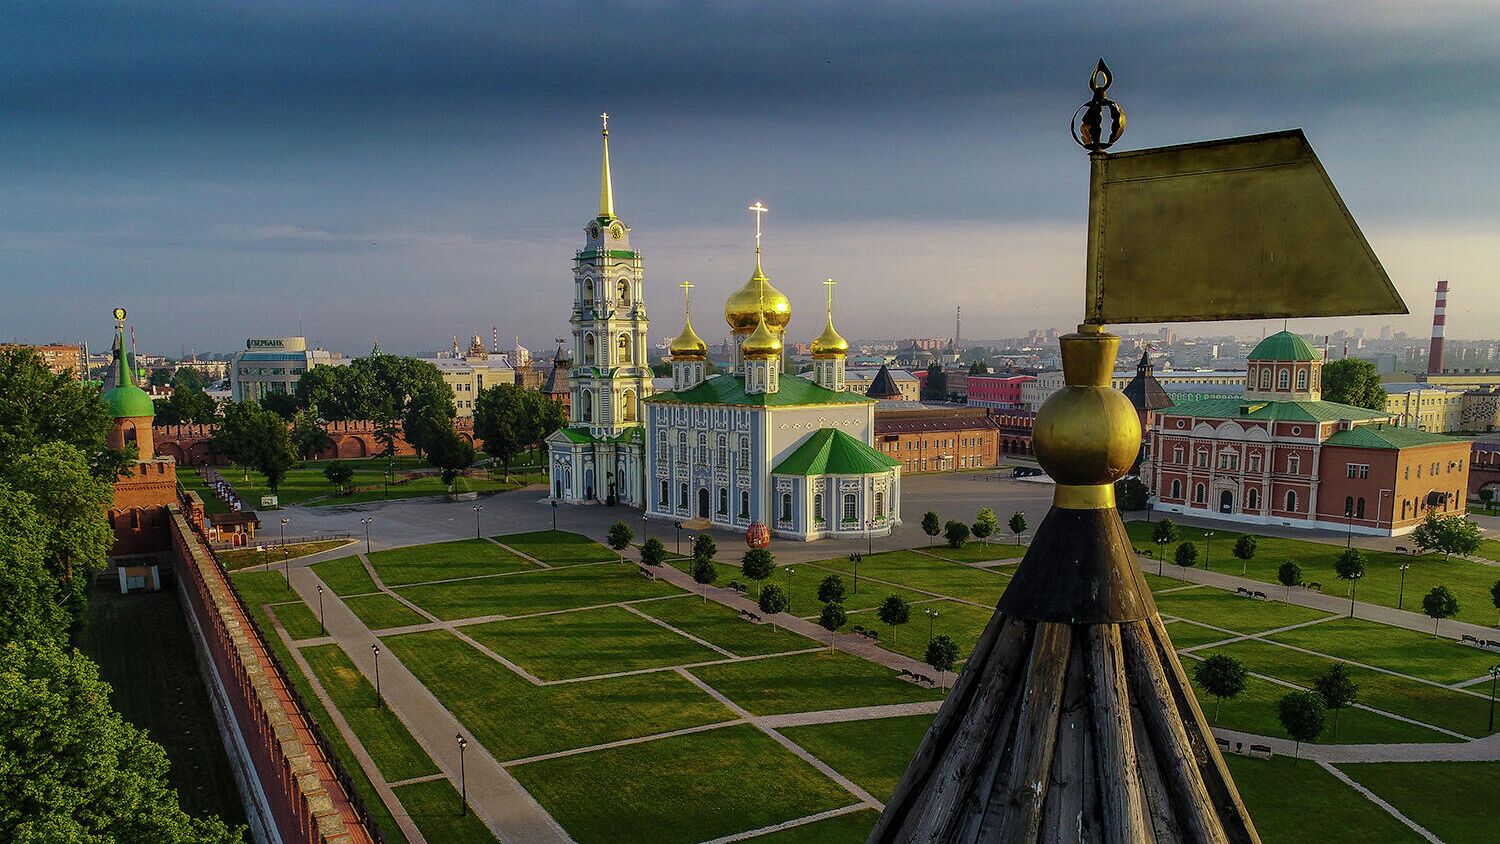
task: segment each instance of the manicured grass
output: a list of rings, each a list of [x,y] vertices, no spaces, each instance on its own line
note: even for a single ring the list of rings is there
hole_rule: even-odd
[[[1170,577],[1160,576],[1146,570],[1143,575],[1148,587],[1154,592],[1190,585],[1189,582]]]
[[[878,800],[888,801],[933,719],[932,714],[801,726],[781,729],[782,734],[863,788]]]
[[[1245,802],[1262,841],[1266,844],[1420,844],[1422,839],[1379,807],[1313,762],[1280,756],[1265,760],[1229,755],[1225,759],[1238,790]]]
[[[821,611],[822,604],[816,595],[821,582],[830,575],[838,575],[843,581],[847,593],[843,605],[848,612],[875,608],[891,594],[899,595],[911,603],[934,600],[933,596],[884,583],[875,582],[866,577],[863,563],[858,593],[853,591],[855,584],[851,573],[822,567],[818,564],[799,564],[791,566],[793,574],[789,581],[785,567],[778,567],[772,577],[762,583],[773,583],[785,591],[790,586],[791,612],[801,617],[816,617]],[[738,581],[747,588],[746,595],[753,600],[758,593],[757,585],[743,576],[738,562],[724,563],[716,562],[717,572],[716,585],[725,586],[732,581]],[[689,574],[693,565],[691,559],[672,559],[667,563]],[[933,560],[935,565],[950,566],[954,564]]]
[[[305,648],[301,652],[324,689],[332,699],[387,781],[396,781],[438,773],[437,767],[389,707],[378,706],[374,687],[354,665],[338,645],[330,644]]]
[[[1488,700],[1479,697],[1416,681],[1349,665],[1350,676],[1360,684],[1358,702],[1379,709],[1475,737],[1486,735]],[[1200,657],[1222,652],[1239,657],[1255,672],[1282,679],[1310,689],[1316,677],[1326,671],[1334,660],[1259,641],[1245,641],[1197,652]]]
[[[227,569],[232,571],[251,567],[281,564],[286,559],[295,559],[334,549],[352,543],[350,539],[335,539],[310,542],[289,544],[285,546],[267,546],[263,551],[250,548],[216,552],[217,556]]]
[[[509,770],[579,844],[640,842],[654,844],[691,844],[856,803],[853,796],[754,727],[742,725],[517,766]]]
[[[731,720],[733,714],[683,677],[667,672],[539,687],[533,685],[447,632],[433,631],[386,638],[389,648],[499,760],[516,759]]]
[[[179,485],[185,489],[196,492],[203,502],[205,513],[212,514],[229,513],[229,506],[217,498],[195,470],[183,467],[183,471],[179,472],[177,477]]]
[[[380,473],[356,473],[357,490],[351,494],[305,501],[306,506],[315,507],[340,506],[380,501],[443,496],[449,492],[438,476],[426,476],[394,483],[387,489],[382,486]],[[510,482],[502,481],[499,471],[455,479],[454,491],[458,493],[475,492],[486,495],[514,490],[530,484],[547,482],[547,476],[539,473],[512,473]]]
[[[1231,592],[1211,587],[1193,589],[1154,595],[1160,614],[1175,616],[1207,623],[1246,633],[1257,632],[1328,617],[1329,613],[1299,606],[1244,597]]]
[[[738,656],[751,656],[795,650],[815,646],[815,642],[769,624],[755,624],[739,616],[737,612],[714,602],[704,602],[694,595],[665,600],[644,602],[633,606],[639,611],[668,623],[675,627],[732,652]]]
[[[525,570],[537,568],[533,564],[485,539],[469,539],[386,550],[368,555],[368,559],[384,584],[390,587]]]
[[[340,596],[376,593],[377,587],[357,555],[314,564],[310,569],[331,589]]]
[[[355,492],[350,495],[338,495],[322,472],[331,461],[314,461],[288,471],[275,493],[281,505],[335,506],[388,499],[392,500],[446,494],[447,489],[436,475],[414,477],[401,470],[420,468],[412,461],[397,462],[396,476],[387,489],[385,482],[386,461],[380,459],[342,461],[356,470],[352,482]],[[457,492],[495,492],[518,488],[522,484],[546,480],[540,475],[512,474],[510,482],[505,482],[500,474],[477,470],[472,477],[459,477],[454,485]],[[222,476],[246,502],[257,503],[262,496],[272,494],[264,476],[256,470],[237,466],[216,466]]]
[[[602,565],[567,569],[547,570],[448,583],[402,587],[402,596],[443,620],[452,620],[489,615],[513,616],[578,608],[676,594],[682,591],[662,580],[651,580],[639,575],[635,565]]]
[[[1496,784],[1500,782],[1500,762],[1371,763],[1338,765],[1341,770],[1394,806],[1399,811],[1449,844],[1481,844],[1496,840],[1496,820],[1486,800],[1494,797]]]
[[[611,549],[579,534],[562,531],[545,530],[496,536],[496,540],[522,553],[555,567],[619,560],[621,555]]]
[[[193,815],[216,814],[232,826],[246,823],[243,804],[224,746],[208,692],[198,668],[196,648],[178,595],[173,591],[124,593],[97,579],[89,597],[87,623],[78,642],[80,649],[98,664],[101,677],[111,685],[110,702],[126,720],[146,731],[165,750],[169,764],[167,781],[177,792],[184,809]]]
[[[1279,721],[1277,708],[1279,700],[1293,689],[1256,677],[1250,677],[1240,695],[1219,704],[1216,717],[1216,700],[1195,683],[1194,687],[1200,706],[1213,725],[1260,735],[1287,737]],[[1324,732],[1314,742],[1322,744],[1419,743],[1455,742],[1459,740],[1441,733],[1365,710],[1349,707],[1339,713],[1337,734],[1333,730],[1333,712],[1328,714]],[[1196,661],[1186,657],[1182,662],[1190,678]]]
[[[923,614],[929,610],[938,611],[938,617],[932,620],[931,629],[933,635],[945,634],[951,637],[959,647],[959,662],[967,659],[982,632],[995,613],[993,609],[948,601],[935,601],[912,606],[909,622],[898,630],[893,641],[891,627],[880,622],[874,611],[862,612],[850,616],[850,624],[843,630],[848,633],[855,623],[880,633],[880,643],[883,648],[909,656],[920,661],[925,661],[928,643],[929,618]],[[938,674],[930,672],[935,680]]]
[[[994,607],[1010,579],[1006,575],[961,564],[948,562],[914,551],[896,551],[865,556],[857,565],[864,589],[864,578],[871,578]],[[817,566],[840,571],[852,582],[854,564],[844,557],[816,562]]]
[[[819,821],[748,839],[753,844],[864,844],[879,818],[879,813],[872,809],[864,809]]]
[[[268,620],[260,608],[267,604],[278,604],[294,602],[300,602],[299,596],[289,588],[286,580],[279,568],[268,571],[256,570],[239,571],[231,575],[231,579],[247,605],[256,612],[260,620],[268,624]],[[271,629],[268,625],[263,631],[270,637]],[[282,615],[278,611],[278,619]]]
[[[621,607],[607,607],[505,620],[465,627],[464,633],[543,680],[556,680],[724,659],[723,655]]]
[[[1496,654],[1460,644],[1452,640],[1363,620],[1346,618],[1310,627],[1283,632],[1268,638],[1344,659],[1356,661],[1447,684],[1456,683],[1484,676],[1500,659]]]
[[[1006,544],[999,542],[986,542],[972,541],[957,549],[948,547],[945,543],[922,549],[928,553],[953,561],[967,563],[985,562],[997,560],[1019,560],[1027,551],[1027,545]]]
[[[271,611],[290,637],[294,640],[310,639],[325,634],[316,614],[298,599],[297,601],[289,603],[270,604]]]
[[[897,679],[894,671],[842,652],[821,651],[731,664],[708,666],[691,669],[693,674],[756,716],[939,699],[943,695],[940,690],[922,688]]]
[[[1166,628],[1174,645],[1178,650],[1221,641],[1233,637],[1237,634],[1220,631],[1185,620],[1167,621]]]
[[[459,793],[447,779],[437,779],[395,788],[394,792],[414,823],[429,842],[442,842],[446,844],[480,844],[497,841],[486,826],[473,812],[461,813],[459,808],[461,799]]]
[[[1500,576],[1495,567],[1455,558],[1445,563],[1440,555],[1413,555],[1361,549],[1366,574],[1359,580],[1356,598],[1361,601],[1396,607],[1401,579],[1399,565],[1410,564],[1405,581],[1405,607],[1420,612],[1420,598],[1438,584],[1447,585],[1460,600],[1458,620],[1494,627],[1498,621],[1487,590]],[[1321,583],[1325,594],[1348,595],[1346,584],[1337,579],[1333,564],[1345,549],[1342,542],[1336,544],[1277,537],[1257,536],[1258,552],[1246,567],[1246,576],[1269,584],[1268,595],[1273,588],[1285,594],[1275,577],[1281,563],[1294,559],[1302,569],[1304,581]],[[1213,545],[1212,570],[1240,574],[1242,562],[1230,555],[1234,535],[1221,531]],[[1132,520],[1126,527],[1137,547],[1154,546],[1149,537],[1154,525]],[[1179,525],[1183,541],[1193,541],[1203,551],[1202,530]],[[1168,546],[1166,553],[1172,555],[1176,547]]]
[[[428,619],[405,605],[390,595],[380,593],[342,599],[346,606],[357,615],[365,625],[374,631],[416,624],[426,623]]]
[[[1500,540],[1492,539],[1482,539],[1476,556],[1496,562],[1500,562]]]

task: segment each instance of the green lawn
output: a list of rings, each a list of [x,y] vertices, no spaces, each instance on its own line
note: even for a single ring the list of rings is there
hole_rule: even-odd
[[[386,780],[396,781],[438,773],[437,767],[394,713],[387,707],[378,706],[374,687],[354,665],[338,645],[331,644],[305,648],[300,651],[324,689],[332,699]]]
[[[78,641],[79,648],[98,664],[101,677],[111,685],[110,703],[128,721],[146,731],[165,751],[170,764],[167,781],[177,792],[184,809],[194,815],[217,814],[232,826],[246,823],[244,809],[204,681],[198,667],[196,648],[176,591],[121,593],[106,581],[96,580],[90,595],[86,625]]]
[[[244,601],[252,610],[257,612],[258,621],[269,622],[260,608],[265,605],[293,602],[300,602],[299,595],[290,589],[285,578],[279,568],[268,571],[256,570],[248,570],[232,573],[231,579]],[[267,633],[270,639],[270,627],[262,631]]]
[[[579,844],[641,842],[645,844],[690,844],[777,823],[855,803],[853,796],[751,725],[742,725],[517,766],[509,770]]]
[[[830,575],[840,575],[846,590],[846,596],[843,605],[848,612],[875,608],[891,594],[897,594],[911,603],[934,600],[933,596],[870,580],[864,576],[864,564],[861,565],[861,579],[859,592],[854,592],[854,582],[851,573],[822,567],[818,564],[799,564],[791,566],[793,573],[789,580],[785,567],[778,567],[772,577],[764,583],[772,583],[785,590],[790,586],[791,612],[802,617],[816,617],[821,611],[822,605],[817,594],[821,582]],[[736,580],[748,588],[747,596],[758,594],[758,587],[742,575],[739,564],[716,562],[717,577],[714,583],[723,586]],[[671,559],[667,563],[685,572],[691,573],[692,559]],[[951,566],[955,564],[932,560],[934,565]]]
[[[1420,598],[1436,585],[1447,585],[1460,600],[1458,620],[1495,627],[1497,619],[1488,589],[1500,576],[1495,567],[1455,558],[1444,564],[1441,555],[1412,555],[1361,549],[1366,571],[1358,586],[1357,600],[1396,607],[1401,580],[1399,565],[1410,564],[1405,580],[1404,607],[1420,613]],[[1343,545],[1277,537],[1257,536],[1258,549],[1255,558],[1248,562],[1246,576],[1259,580],[1284,593],[1275,576],[1280,564],[1294,559],[1302,569],[1304,581],[1321,583],[1324,594],[1347,595],[1346,584],[1337,579],[1333,565],[1344,549]],[[1239,574],[1242,562],[1229,554],[1236,534],[1221,530],[1213,546],[1213,570]],[[1154,546],[1149,536],[1154,526],[1134,520],[1126,526],[1137,547]],[[1202,531],[1179,525],[1183,540],[1195,542],[1203,552]]]
[[[1391,804],[1399,811],[1449,844],[1479,844],[1496,841],[1496,820],[1486,801],[1493,798],[1496,786],[1500,781],[1500,762],[1372,763],[1338,765],[1342,771]]]
[[[177,476],[178,483],[182,488],[196,492],[199,496],[203,503],[205,512],[209,514],[229,513],[229,506],[218,499],[194,469],[183,467],[183,471],[179,472]]]
[[[694,668],[690,672],[756,716],[910,702],[942,698],[941,690],[922,688],[897,679],[894,671],[842,652],[821,651],[735,663]]]
[[[564,531],[545,530],[533,532],[500,535],[493,538],[505,545],[554,567],[563,567],[598,562],[614,561],[620,559],[619,553],[582,535]]]
[[[533,564],[487,540],[481,538],[406,547],[368,554],[368,559],[384,584],[390,587],[459,578],[535,569]]]
[[[815,642],[769,624],[755,624],[739,616],[737,612],[714,602],[704,602],[697,596],[685,596],[666,600],[645,602],[633,606],[640,611],[740,656],[753,656],[801,649],[814,646]]]
[[[950,636],[959,647],[959,661],[967,659],[982,632],[995,613],[993,609],[948,601],[936,601],[913,606],[909,622],[897,631],[893,643],[891,627],[880,622],[874,611],[863,612],[850,616],[850,624],[843,631],[849,633],[855,623],[879,631],[881,647],[925,662],[928,643],[929,618],[924,614],[927,610],[937,611],[938,617],[931,620],[932,635],[946,634]]]
[[[1175,648],[1183,649],[1220,641],[1236,636],[1237,634],[1224,632],[1185,620],[1166,621],[1166,627]]]
[[[558,680],[724,659],[723,655],[621,607],[606,607],[498,621],[463,628],[467,635],[543,680]]]
[[[864,844],[879,818],[879,813],[872,809],[865,809],[840,815],[820,821],[748,839],[751,844]]]
[[[1143,575],[1148,587],[1154,592],[1191,585],[1189,582],[1170,577],[1159,576],[1149,571],[1143,571]]]
[[[1154,595],[1158,609],[1162,615],[1176,616],[1246,633],[1257,632],[1328,617],[1328,612],[1277,602],[1244,597],[1225,590],[1205,586],[1199,588]]]
[[[1460,644],[1453,640],[1358,619],[1345,619],[1284,632],[1268,638],[1344,659],[1361,662],[1447,684],[1462,682],[1486,675],[1490,668],[1500,662],[1500,655]]]
[[[683,677],[668,672],[536,687],[447,632],[431,631],[386,638],[389,649],[499,760],[516,759],[731,720],[733,714]]]
[[[337,594],[343,596],[374,593],[378,589],[358,556],[351,556],[314,564],[311,568],[321,581]]]
[[[370,630],[374,631],[417,624],[426,623],[428,619],[391,596],[383,593],[343,598],[344,603]]]
[[[293,640],[310,639],[325,634],[316,613],[299,600],[294,602],[270,604],[271,611]]]
[[[1024,545],[1006,544],[1002,542],[986,542],[972,541],[957,549],[950,548],[944,542],[929,548],[923,548],[927,553],[957,562],[970,563],[985,562],[997,560],[1018,560],[1026,553],[1028,546]]]
[[[446,844],[480,844],[497,841],[484,823],[471,812],[460,813],[460,794],[447,779],[437,779],[395,788],[394,792],[414,823],[429,842],[442,842]]]
[[[1421,844],[1422,839],[1379,807],[1313,762],[1281,756],[1266,760],[1229,755],[1224,759],[1264,844]]]
[[[1476,556],[1493,561],[1500,562],[1500,540],[1492,539],[1482,539]]]
[[[404,587],[400,591],[403,596],[441,619],[452,620],[489,615],[517,616],[677,594],[682,590],[661,580],[651,580],[639,575],[635,565],[603,565],[531,572],[447,583]]]
[[[888,801],[934,717],[930,714],[781,728],[782,734],[863,788],[878,800]]]
[[[861,579],[870,578],[994,607],[1010,578],[1002,573],[944,561],[916,551],[894,551],[865,556],[857,565]],[[855,565],[845,557],[815,562],[815,565],[844,573],[851,584]]]
[[[398,463],[395,480],[387,488],[385,484],[386,461],[377,459],[342,461],[356,470],[352,483],[356,491],[350,495],[335,495],[336,491],[323,474],[323,470],[331,461],[311,461],[289,470],[276,491],[281,505],[304,504],[311,506],[334,506],[388,499],[392,500],[445,494],[447,489],[436,475],[412,477],[403,469],[420,468],[412,462]],[[542,475],[512,474],[510,482],[505,482],[500,474],[478,470],[474,476],[457,478],[455,491],[489,493],[514,489],[524,484],[546,481]],[[255,506],[262,496],[272,494],[264,476],[256,470],[237,466],[216,466],[222,476],[244,500]]]
[[[277,565],[288,559],[294,559],[320,553],[350,544],[353,540],[343,539],[334,539],[290,544],[283,546],[267,546],[262,550],[251,548],[215,552],[216,556],[227,569],[232,571],[257,566]]]

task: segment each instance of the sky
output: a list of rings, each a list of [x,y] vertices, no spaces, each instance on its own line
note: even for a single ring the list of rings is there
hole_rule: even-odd
[[[1097,56],[1108,60],[1129,124],[1117,151],[1301,126],[1413,313],[1407,317],[1293,321],[1307,332],[1389,324],[1420,337],[1428,333],[1435,280],[1450,279],[1449,338],[1500,336],[1500,289],[1492,256],[1500,252],[1500,175],[1493,153],[1500,122],[1500,19],[1486,2],[880,2],[439,2],[95,3],[49,0],[12,4],[0,36],[0,292],[18,306],[0,310],[0,341],[107,343],[115,304],[128,307],[143,352],[233,352],[250,336],[305,335],[327,349],[431,353],[492,326],[538,351],[567,331],[572,257],[598,204],[599,112],[609,111],[616,208],[644,257],[652,338],[673,336],[681,326],[680,280],[693,279],[698,331],[712,342],[725,335],[719,306],[753,269],[752,200],[765,202],[765,270],[793,302],[792,338],[820,331],[824,277],[838,278],[837,323],[848,337],[952,336],[954,306],[963,305],[965,338],[1012,337],[1034,327],[1071,328],[1081,316],[1087,161],[1067,133]],[[1181,325],[1182,334],[1260,333],[1260,324]]]

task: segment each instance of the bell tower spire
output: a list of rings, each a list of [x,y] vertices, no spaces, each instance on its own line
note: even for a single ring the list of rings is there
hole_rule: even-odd
[[[599,210],[598,217],[602,220],[611,220],[615,218],[612,192],[608,140],[609,135],[608,126],[609,115],[605,112],[600,115],[602,126],[602,168]]]

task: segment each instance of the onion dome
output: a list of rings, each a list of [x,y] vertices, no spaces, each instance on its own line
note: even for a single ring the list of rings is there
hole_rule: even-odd
[[[154,404],[150,396],[136,384],[132,374],[122,326],[117,326],[115,342],[115,386],[104,394],[103,398],[108,407],[113,418],[129,418],[154,417]]]
[[[778,334],[770,330],[765,318],[762,316],[758,318],[755,330],[744,340],[741,346],[742,353],[746,358],[755,357],[776,357],[782,352],[783,344]]]
[[[761,267],[760,254],[757,249],[755,271],[746,284],[730,295],[725,305],[725,319],[734,333],[746,333],[755,329],[763,315],[769,329],[779,334],[784,331],[791,317],[791,308],[789,299],[772,285]]]
[[[704,340],[697,335],[688,318],[681,333],[669,344],[669,354],[675,359],[705,359],[707,354],[707,346]]]
[[[1317,361],[1319,356],[1310,344],[1302,337],[1288,331],[1281,331],[1262,340],[1248,356],[1248,360],[1277,361]]]
[[[811,342],[810,351],[814,357],[845,356],[849,349],[849,344],[835,329],[830,315],[821,334]]]

